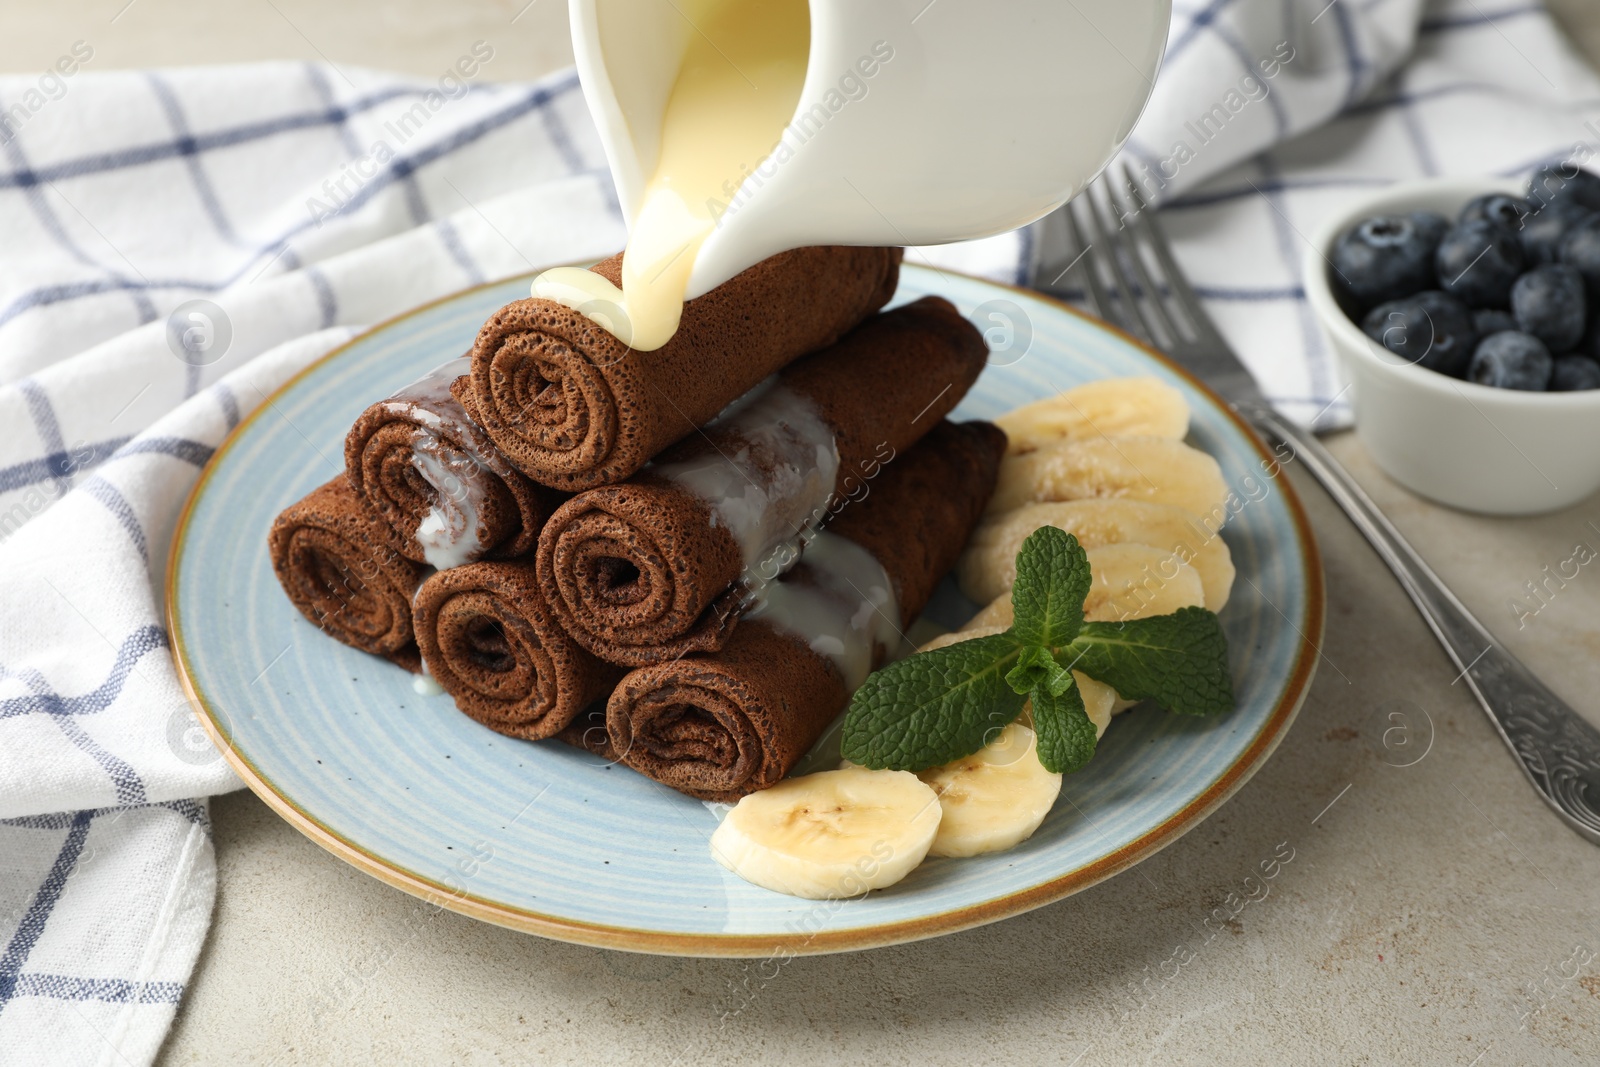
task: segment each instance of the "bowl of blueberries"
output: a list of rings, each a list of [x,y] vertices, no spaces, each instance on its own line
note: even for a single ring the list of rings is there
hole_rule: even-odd
[[[1600,488],[1600,177],[1569,162],[1542,165],[1524,182],[1448,179],[1401,183],[1328,220],[1308,245],[1304,269],[1308,298],[1347,372],[1357,432],[1378,466],[1412,491],[1452,507],[1492,514],[1530,514],[1569,506]]]

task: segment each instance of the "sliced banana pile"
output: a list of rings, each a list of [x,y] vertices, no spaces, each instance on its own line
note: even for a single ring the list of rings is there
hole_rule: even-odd
[[[1050,811],[1061,789],[1062,775],[1047,771],[1037,758],[1035,734],[1028,724],[1013,721],[993,741],[971,756],[917,774],[853,766],[784,780],[772,788],[741,798],[714,832],[710,843],[715,859],[746,881],[775,891],[809,899],[849,898],[899,882],[927,856],[964,857],[1011,848],[1031,836]]]
[[[1229,492],[1214,458],[1184,444],[1191,414],[1181,392],[1153,377],[1096,381],[1015,410],[997,421],[1011,439],[992,505],[957,566],[958,583],[970,599],[987,605],[960,630],[925,643],[919,652],[1001,632],[1011,625],[1016,556],[1028,534],[1047,524],[1074,534],[1086,550],[1093,580],[1084,615],[1094,622],[1162,616],[1191,605],[1219,611],[1227,601],[1236,572],[1227,546],[1218,534]],[[858,896],[902,880],[925,856],[964,857],[1011,848],[1030,837],[1044,821],[1061,790],[1062,776],[1045,770],[1037,755],[1030,708],[1025,704],[1022,714],[976,754],[915,774],[850,766],[795,778],[739,800],[712,836],[713,855],[750,883],[812,900]],[[1073,670],[1089,718],[1102,736],[1116,713],[1132,706],[1108,686]]]

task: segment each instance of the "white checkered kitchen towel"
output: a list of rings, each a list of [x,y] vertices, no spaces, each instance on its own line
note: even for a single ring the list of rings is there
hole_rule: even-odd
[[[0,1064],[149,1063],[155,1056],[203,942],[215,886],[205,797],[239,784],[199,737],[172,672],[158,593],[175,515],[202,465],[229,429],[293,372],[366,325],[466,285],[617,249],[624,234],[602,156],[571,73],[533,85],[496,84],[493,43],[463,41],[456,69],[419,81],[324,65],[274,64],[152,73],[97,73],[92,44],[64,44],[61,62],[45,75],[0,78],[0,698]],[[1538,4],[1484,7],[1476,0],[1215,0],[1177,6],[1167,62],[1127,157],[1157,175],[1179,255],[1231,337],[1282,404],[1303,418],[1344,419],[1339,379],[1309,319],[1297,276],[1299,237],[1349,198],[1395,178],[1442,173],[1513,173],[1596,137],[1600,83],[1574,56]],[[1016,281],[1029,248],[1026,235],[916,253],[947,265]],[[184,360],[174,339],[192,330],[204,355]]]

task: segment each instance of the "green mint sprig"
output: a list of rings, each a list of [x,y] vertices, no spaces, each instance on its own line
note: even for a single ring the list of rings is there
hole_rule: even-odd
[[[1214,612],[1191,606],[1169,615],[1117,622],[1085,622],[1083,609],[1092,581],[1086,553],[1073,535],[1048,525],[1029,535],[1017,557],[1017,577],[1011,594],[1015,620],[1007,631],[910,656],[873,673],[854,694],[841,731],[843,757],[870,768],[918,771],[950,762],[979,750],[1019,714],[1031,698],[1039,758],[1047,770],[1061,773],[1079,770],[1093,755],[1097,736],[1071,672],[1077,670],[1111,687],[1124,699],[1152,700],[1172,712],[1202,716],[1222,713],[1233,708],[1226,639]]]

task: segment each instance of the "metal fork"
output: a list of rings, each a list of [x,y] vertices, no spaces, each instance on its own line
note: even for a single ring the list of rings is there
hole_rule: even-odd
[[[1277,412],[1212,322],[1174,260],[1164,234],[1126,169],[1109,172],[1039,226],[1031,282],[1034,288],[1060,293],[1060,281],[1069,275],[1080,282],[1099,315],[1162,350],[1213,388],[1239,415],[1266,438],[1289,448],[1371,543],[1399,581],[1456,666],[1537,792],[1574,831],[1600,845],[1600,733],[1539,681],[1473,615],[1442,582],[1354,480],[1310,432]]]

